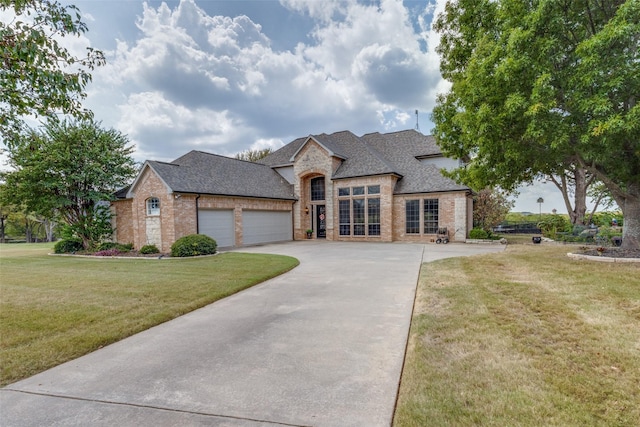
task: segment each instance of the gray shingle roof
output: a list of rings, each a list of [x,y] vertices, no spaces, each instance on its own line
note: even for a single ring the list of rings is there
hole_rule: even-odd
[[[414,130],[406,130],[387,134],[373,133],[359,137],[348,131],[337,132],[329,135],[325,134],[311,136],[334,154],[343,159],[342,163],[333,173],[332,179],[350,178],[375,175],[392,174],[400,176],[394,192],[400,194],[468,190],[468,187],[456,184],[453,180],[443,177],[438,167],[420,162],[417,158],[440,155],[441,151],[437,145],[434,137],[424,135]],[[295,140],[261,160],[263,164],[274,167],[292,164],[291,158],[298,152],[309,137],[304,137]]]
[[[151,161],[147,162],[170,188],[174,192],[252,197],[275,199],[294,200],[293,186],[272,169],[265,165],[235,159],[199,151],[192,151],[170,163]]]
[[[469,188],[443,176],[438,167],[420,162],[417,157],[429,156],[441,153],[433,137],[423,135],[416,131],[411,130],[386,134],[377,133],[367,134],[362,137],[368,144],[376,149],[383,156],[396,166],[397,171],[403,176],[398,182],[394,191],[395,194],[404,194],[468,190]]]

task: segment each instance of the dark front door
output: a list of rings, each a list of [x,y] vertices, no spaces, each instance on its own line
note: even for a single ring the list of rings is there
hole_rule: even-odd
[[[326,210],[325,205],[316,205],[316,222],[317,226],[316,235],[317,238],[326,238]]]

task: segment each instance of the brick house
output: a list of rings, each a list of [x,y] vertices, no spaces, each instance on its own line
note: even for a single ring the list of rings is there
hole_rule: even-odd
[[[112,204],[115,240],[123,243],[132,242],[137,249],[146,244],[154,244],[164,252],[169,251],[172,243],[181,236],[197,233],[209,235],[217,240],[219,247],[233,247],[270,242],[306,239],[306,230],[313,229],[312,238],[340,241],[396,241],[433,242],[439,228],[447,228],[451,241],[465,241],[472,224],[472,201],[470,189],[442,176],[440,169],[458,166],[457,161],[443,157],[433,137],[411,130],[384,134],[372,133],[359,137],[348,131],[298,138],[257,163],[248,162],[193,150],[170,163],[146,161],[135,181]]]

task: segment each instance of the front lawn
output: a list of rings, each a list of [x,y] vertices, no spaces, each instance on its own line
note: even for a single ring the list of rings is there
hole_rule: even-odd
[[[53,244],[0,244],[0,385],[12,383],[179,316],[285,272],[299,265],[295,258],[273,255],[238,253],[225,253],[210,257],[158,260],[85,258],[48,256]]]
[[[640,420],[640,264],[611,264],[568,259],[566,252],[576,248],[569,245],[511,245],[502,253],[473,257],[449,259],[423,265],[420,280],[394,426],[638,426]]]

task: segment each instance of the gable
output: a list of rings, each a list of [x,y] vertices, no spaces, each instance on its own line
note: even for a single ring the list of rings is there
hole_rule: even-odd
[[[142,186],[146,186],[149,180],[157,180],[157,183],[150,184],[155,187],[159,185],[163,187],[164,191],[171,194],[172,190],[171,187],[162,178],[153,167],[151,162],[147,161],[144,165],[132,184],[129,187],[126,193],[126,198],[133,198],[137,190]]]

